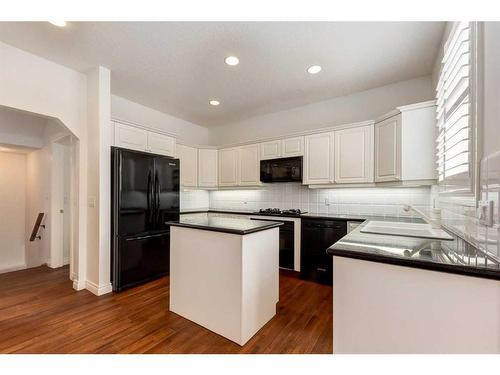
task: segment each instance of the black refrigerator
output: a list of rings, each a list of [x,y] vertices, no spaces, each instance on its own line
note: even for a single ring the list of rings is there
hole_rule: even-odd
[[[179,220],[179,160],[163,156],[113,147],[111,153],[112,167],[112,174],[111,265],[111,270],[113,291],[119,292],[125,288],[140,284],[169,273],[169,262],[170,230],[166,222]]]

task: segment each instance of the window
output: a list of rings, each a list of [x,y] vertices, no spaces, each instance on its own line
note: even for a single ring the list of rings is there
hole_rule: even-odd
[[[437,88],[437,124],[438,128],[437,149],[437,165],[438,181],[441,193],[465,196],[473,196],[477,193],[476,142],[476,115],[475,104],[476,100],[475,79],[476,70],[475,65],[475,24],[468,22],[458,22],[453,24],[450,34],[444,46],[443,55]]]

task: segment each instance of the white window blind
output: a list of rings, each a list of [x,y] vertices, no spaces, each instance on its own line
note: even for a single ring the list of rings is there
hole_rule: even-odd
[[[460,22],[455,24],[444,46],[443,56],[437,89],[437,124],[438,128],[437,149],[437,164],[438,180],[443,192],[471,192],[473,181],[472,148],[472,140],[473,132],[471,118],[471,81],[471,26],[469,22]]]

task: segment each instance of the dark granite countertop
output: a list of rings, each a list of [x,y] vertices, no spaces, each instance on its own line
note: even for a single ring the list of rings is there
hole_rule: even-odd
[[[327,253],[333,256],[337,256],[410,267],[425,269],[500,280],[500,269],[498,263],[491,261],[483,253],[473,246],[463,242],[457,245],[457,241],[463,241],[456,237],[454,241],[445,241],[389,235],[362,233],[361,229],[370,221],[366,221],[347,235],[327,249]],[[388,218],[381,220],[394,221]]]
[[[210,209],[208,210],[190,210],[182,211],[180,215],[184,215],[200,213],[228,213],[226,214],[261,216],[274,217],[281,217],[321,219],[331,219],[340,220],[357,221],[361,222],[367,220],[391,219],[389,221],[399,221],[420,222],[424,222],[418,218],[394,217],[365,215],[343,214],[333,214],[309,212],[301,214],[300,216],[283,214],[274,215],[266,213],[262,213],[248,210],[249,211],[241,210],[224,210]]]
[[[174,226],[184,227],[198,229],[243,235],[244,235],[278,227],[284,223],[280,222],[264,221],[259,220],[239,219],[215,217],[205,217],[185,218],[181,217],[179,221],[166,222],[168,223],[165,223]]]

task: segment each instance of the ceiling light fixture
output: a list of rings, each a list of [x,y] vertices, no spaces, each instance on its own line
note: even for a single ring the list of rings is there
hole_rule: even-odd
[[[47,21],[51,24],[58,27],[65,27],[66,25],[66,21],[63,21],[60,20],[56,21]]]
[[[319,73],[322,69],[322,67],[318,65],[313,65],[307,68],[307,72],[310,74],[315,74]]]
[[[217,106],[221,104],[220,103],[218,100],[211,100],[210,99],[209,104],[213,106]]]
[[[235,66],[239,64],[239,59],[237,57],[233,56],[230,56],[225,58],[225,62],[226,64],[231,66]]]

